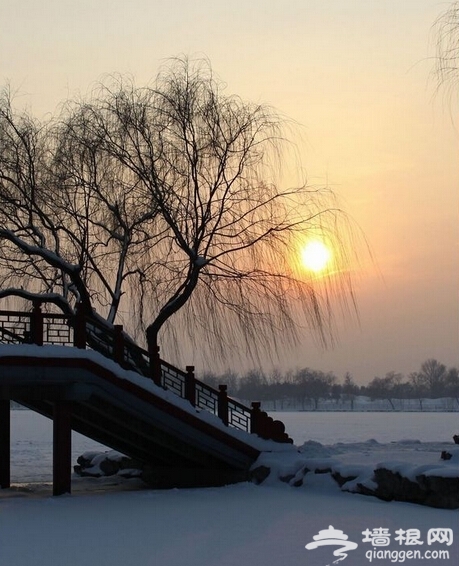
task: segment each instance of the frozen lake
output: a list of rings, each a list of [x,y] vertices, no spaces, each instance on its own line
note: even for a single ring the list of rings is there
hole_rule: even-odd
[[[409,439],[425,442],[452,442],[452,434],[459,434],[459,421],[457,413],[360,413],[343,412],[337,413],[323,412],[278,412],[272,414],[274,418],[282,420],[286,424],[286,429],[298,446],[311,439],[324,444],[363,442],[372,438],[383,443]],[[12,482],[49,482],[52,478],[52,421],[28,410],[11,410],[11,474]],[[87,450],[106,450],[105,447],[77,433],[72,434],[72,464],[76,464],[77,457]]]
[[[287,431],[294,440],[296,445],[300,445],[309,440],[313,440],[325,444],[363,442],[373,438],[379,442],[391,442],[409,439],[424,442],[451,442],[453,434],[459,434],[459,414],[455,412],[442,413],[434,412],[330,412],[274,412],[271,416],[284,422]]]
[[[348,563],[357,566],[369,565],[366,554],[371,547],[361,539],[365,529],[386,528],[394,536],[398,529],[417,529],[424,540],[431,528],[454,529],[454,545],[421,546],[421,550],[446,550],[449,556],[444,565],[458,564],[457,510],[437,509],[405,503],[380,501],[374,498],[343,492],[328,474],[307,474],[302,488],[293,488],[281,482],[260,487],[248,482],[218,488],[155,490],[114,480],[113,488],[104,480],[75,479],[72,483],[73,497],[51,498],[52,422],[29,411],[12,411],[12,481],[23,484],[19,489],[3,490],[0,505],[0,547],[3,565],[18,566],[79,565],[84,557],[100,566],[112,566],[124,564],[160,564],[164,566],[211,566],[256,565],[323,566],[333,559],[330,549],[306,550],[305,545],[330,524],[341,530],[359,545]],[[454,447],[451,437],[458,424],[457,414],[349,413],[280,413],[297,445],[315,439],[303,447],[303,455],[308,458],[326,459],[354,467],[374,466],[375,462],[402,461],[415,465],[438,464],[440,452]],[[73,439],[73,459],[86,450],[104,448],[75,433]],[[392,541],[391,552],[411,550]],[[418,560],[409,560],[411,566],[424,564]],[[411,438],[423,442],[399,442]],[[281,466],[286,464],[281,452]],[[378,442],[365,442],[373,437]]]
[[[52,421],[32,411],[26,410],[12,410],[11,415],[11,482],[47,482],[52,480]],[[72,465],[76,464],[76,458],[87,450],[106,450],[105,447],[79,434],[72,432]]]

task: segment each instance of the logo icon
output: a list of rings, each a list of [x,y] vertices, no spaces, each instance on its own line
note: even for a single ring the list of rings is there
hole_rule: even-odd
[[[335,564],[343,560],[347,557],[349,551],[357,548],[358,544],[348,540],[348,536],[343,533],[343,531],[335,529],[330,525],[328,529],[319,531],[318,535],[313,536],[314,542],[309,543],[304,547],[308,550],[312,550],[322,546],[340,546],[333,551],[334,556],[339,558],[332,563]]]

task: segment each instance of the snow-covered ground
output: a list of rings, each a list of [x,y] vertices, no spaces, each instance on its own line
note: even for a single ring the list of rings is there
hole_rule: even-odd
[[[47,420],[27,411],[13,411],[12,416],[12,477],[15,488],[0,493],[0,562],[9,566],[74,566],[88,563],[105,566],[142,564],[146,566],[304,566],[325,566],[340,558],[348,565],[407,563],[425,565],[426,558],[437,564],[457,564],[459,557],[459,512],[396,502],[386,503],[371,497],[342,492],[329,475],[306,474],[303,486],[297,489],[281,483],[258,486],[249,483],[219,488],[173,490],[163,491],[143,489],[136,480],[77,478],[73,481],[73,495],[53,498],[50,490],[51,425]],[[308,457],[334,459],[343,464],[363,465],[396,460],[419,465],[438,461],[441,450],[455,448],[450,436],[458,431],[457,414],[331,414],[291,413],[275,415],[285,421],[289,432]],[[320,531],[329,530],[330,525],[358,546],[340,555],[339,534],[335,534],[335,543],[306,550]],[[93,442],[75,434],[74,455],[96,447]]]

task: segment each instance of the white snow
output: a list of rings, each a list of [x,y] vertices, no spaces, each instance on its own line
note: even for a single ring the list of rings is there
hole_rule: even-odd
[[[164,491],[145,489],[139,481],[120,478],[73,478],[72,483],[73,495],[52,498],[50,480],[35,485],[31,476],[42,451],[51,453],[51,422],[29,411],[12,411],[12,452],[13,484],[21,473],[14,465],[19,457],[28,469],[25,481],[0,492],[0,562],[9,566],[79,566],[88,561],[99,566],[119,566],[142,564],[146,566],[324,566],[336,559],[332,553],[335,547],[322,547],[311,551],[305,548],[320,531],[331,526],[342,531],[359,546],[349,553],[343,565],[362,566],[370,563],[365,554],[376,549],[369,543],[362,542],[362,531],[386,527],[392,535],[391,552],[414,549],[394,541],[398,529],[418,529],[423,543],[422,550],[447,550],[450,558],[439,563],[458,564],[459,512],[396,502],[387,503],[371,497],[342,492],[328,474],[306,474],[303,487],[294,488],[280,482],[259,486],[247,483],[220,488],[169,490]],[[423,442],[424,436],[436,434],[428,415],[424,415],[424,426],[417,425],[419,438],[412,442],[403,441],[403,431],[390,442],[363,441],[323,444],[316,441],[303,443],[299,452],[283,453],[285,467],[304,458],[321,466],[332,461],[344,471],[356,472],[379,461],[396,461],[419,466],[436,462],[443,469],[446,463],[438,459],[441,450],[448,449],[455,462],[457,449],[452,442]],[[427,532],[435,528],[450,528],[454,534],[453,544],[427,545]],[[305,434],[300,415],[294,415],[298,426],[288,430],[296,440]],[[327,427],[322,421],[321,434],[333,440],[336,435],[336,420]],[[77,435],[76,441],[86,447],[79,452],[99,450],[97,446]],[[369,419],[364,426],[369,437],[376,436],[378,423],[372,427]],[[359,438],[364,434],[359,426],[353,437]],[[408,565],[420,565],[421,561],[405,560]],[[382,561],[374,560],[373,564],[391,564],[390,560]],[[281,455],[271,454],[270,458],[279,459]],[[439,424],[437,434],[441,434],[442,428]],[[353,440],[349,429],[348,441]]]
[[[194,261],[195,266],[198,267],[204,267],[206,264],[207,266],[208,261],[205,257],[201,256],[198,256]]]
[[[246,483],[221,488],[157,490],[145,489],[139,479],[109,478],[72,478],[72,496],[51,497],[51,422],[29,411],[12,411],[12,489],[0,491],[0,562],[9,566],[79,566],[87,562],[101,566],[143,565],[148,566],[324,566],[332,563],[334,547],[326,546],[309,550],[305,548],[320,531],[331,527],[342,531],[359,547],[349,551],[345,565],[386,564],[404,561],[401,554],[414,548],[396,541],[396,531],[416,529],[423,544],[415,547],[423,551],[448,551],[448,558],[430,563],[457,564],[459,557],[459,512],[397,502],[387,503],[371,497],[343,492],[329,474],[306,473],[302,487],[295,488],[271,478],[262,486]],[[284,421],[297,446],[284,448],[280,453],[265,453],[260,458],[282,472],[303,475],[300,468],[338,470],[343,476],[359,474],[359,480],[371,486],[370,471],[379,464],[390,465],[408,474],[423,468],[426,474],[454,477],[458,470],[458,450],[450,438],[458,432],[457,414],[373,414],[275,413],[275,417]],[[373,557],[378,548],[363,540],[366,529],[387,529],[391,539],[389,548],[398,558],[379,560]],[[78,435],[73,436],[74,459],[84,452],[105,449]],[[428,545],[428,531],[441,528],[449,530],[449,539]],[[410,566],[425,564],[425,560],[405,560]],[[442,450],[453,454],[450,460],[440,460]],[[62,347],[56,347],[50,355],[65,354]],[[186,403],[169,393],[162,392],[175,402]],[[126,379],[144,379],[138,376],[124,375]],[[27,355],[38,354],[31,345]],[[3,356],[9,347],[1,347]],[[146,387],[156,387],[147,382]]]

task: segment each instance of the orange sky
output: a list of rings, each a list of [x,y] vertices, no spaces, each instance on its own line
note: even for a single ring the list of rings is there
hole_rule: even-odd
[[[228,83],[228,90],[250,100],[269,103],[299,124],[299,148],[310,183],[330,185],[366,235],[377,264],[361,270],[357,286],[361,326],[341,324],[341,341],[333,351],[321,352],[307,336],[295,355],[279,361],[280,368],[304,366],[333,371],[340,377],[349,370],[361,383],[391,370],[407,373],[418,369],[423,361],[432,356],[449,365],[458,365],[458,164],[459,133],[457,125],[458,106],[449,106],[441,96],[434,97],[435,85],[429,78],[435,53],[432,24],[448,4],[433,0],[243,0],[195,0],[191,2],[172,0],[93,1],[65,0],[2,0],[0,7],[0,82],[8,81],[24,95],[20,99],[39,115],[54,111],[59,102],[78,92],[84,93],[102,74],[116,71],[134,74],[138,85],[154,77],[163,59],[179,54],[207,56],[220,77]]]

